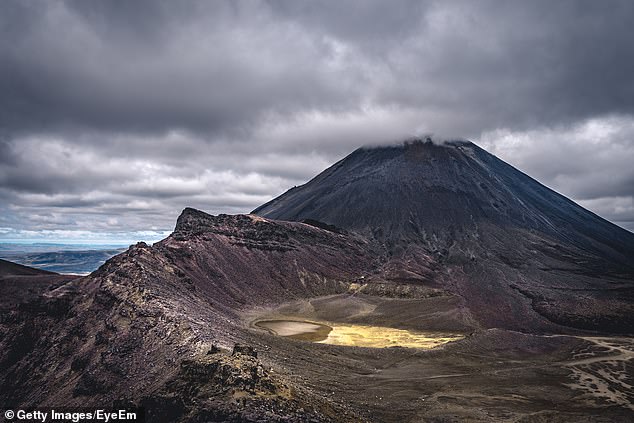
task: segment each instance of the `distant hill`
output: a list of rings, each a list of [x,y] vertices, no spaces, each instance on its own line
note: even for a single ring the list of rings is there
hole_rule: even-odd
[[[111,257],[122,252],[126,248],[92,249],[86,249],[82,250],[74,249],[67,249],[67,246],[58,246],[56,250],[50,246],[45,247],[49,250],[43,251],[35,251],[31,248],[25,248],[25,251],[15,249],[24,247],[19,246],[12,249],[7,248],[0,252],[0,256],[11,261],[42,270],[46,270],[58,273],[71,274],[87,274],[95,270]]]
[[[33,268],[15,263],[6,260],[0,259],[0,276],[19,276],[42,275],[51,275],[56,273],[50,271],[38,269]]]
[[[74,275],[61,275],[54,272],[33,268],[1,259],[0,260],[0,311],[3,312],[21,303],[29,302],[37,299],[39,295],[57,287],[77,277]]]

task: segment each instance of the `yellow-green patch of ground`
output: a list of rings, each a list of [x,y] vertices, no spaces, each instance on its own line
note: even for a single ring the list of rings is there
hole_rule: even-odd
[[[455,341],[463,338],[463,335],[448,334],[426,333],[386,327],[381,327],[358,325],[336,324],[328,335],[326,339],[317,342],[337,345],[367,347],[377,348],[396,347],[419,348],[427,349],[436,347],[445,343]]]

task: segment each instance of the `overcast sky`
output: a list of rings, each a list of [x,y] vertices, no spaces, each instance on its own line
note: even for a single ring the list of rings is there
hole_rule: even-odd
[[[214,213],[246,212],[295,185],[300,184],[361,145],[391,142],[414,135],[431,133],[440,138],[468,138],[552,188],[619,225],[634,229],[634,1],[344,1],[122,1],[1,1],[0,6],[0,239],[99,240],[159,239],[172,230],[177,216],[186,205]]]

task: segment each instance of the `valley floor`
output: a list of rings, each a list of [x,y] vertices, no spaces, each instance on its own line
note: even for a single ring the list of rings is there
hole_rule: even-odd
[[[439,318],[443,317],[445,329],[464,333],[465,338],[433,349],[401,348],[366,348],[329,345],[279,337],[252,326],[248,330],[251,341],[261,352],[260,357],[264,363],[296,383],[309,388],[328,401],[338,404],[342,409],[374,422],[464,421],[555,422],[583,422],[634,421],[634,337],[599,337],[576,335],[532,335],[499,329],[469,330],[461,319],[446,319],[451,307],[443,306],[444,299],[409,300],[347,295],[335,295],[290,303],[276,308],[251,310],[243,315],[246,323],[268,318],[316,319],[370,325],[382,325],[421,330],[414,322],[427,321],[431,330],[438,330]],[[408,315],[406,310],[418,310],[422,315]],[[397,316],[384,310],[402,310]]]

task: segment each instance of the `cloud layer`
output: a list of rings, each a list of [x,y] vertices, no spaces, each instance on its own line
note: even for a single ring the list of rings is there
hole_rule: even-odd
[[[634,55],[631,48],[634,2],[614,0],[606,4],[592,1],[527,2],[477,1],[349,1],[333,2],[259,1],[199,2],[195,1],[69,2],[4,1],[0,9],[0,239],[23,238],[48,233],[84,237],[86,231],[127,239],[140,231],[169,231],[182,207],[192,206],[213,212],[244,212],[308,178],[358,146],[392,141],[419,133],[472,139],[536,178],[620,225],[634,230]]]

